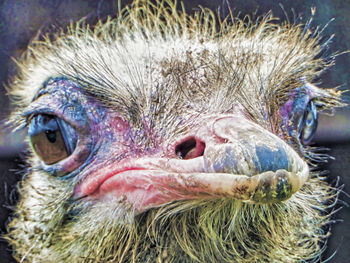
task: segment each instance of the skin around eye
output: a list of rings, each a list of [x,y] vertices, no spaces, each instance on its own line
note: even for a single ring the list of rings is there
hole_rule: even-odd
[[[76,143],[67,142],[68,139],[64,127],[67,127],[68,124],[60,125],[60,123],[64,121],[53,116],[47,115],[38,115],[33,117],[29,126],[28,132],[31,144],[34,151],[42,161],[49,165],[56,163],[66,158],[71,154],[71,149],[73,144],[74,148]],[[60,127],[63,126],[63,129]]]

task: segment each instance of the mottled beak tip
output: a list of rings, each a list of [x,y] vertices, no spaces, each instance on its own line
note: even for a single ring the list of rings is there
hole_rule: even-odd
[[[286,200],[301,188],[309,177],[309,171],[308,164],[299,156],[295,150],[280,138],[256,124],[242,118],[232,117],[227,117],[215,122],[215,126],[216,136],[223,140],[219,143],[207,143],[204,155],[204,160],[207,172],[212,173],[224,173],[242,177],[241,183],[246,180],[247,191],[243,192],[241,197],[235,195],[235,198],[256,203],[263,203],[276,202]],[[240,189],[238,185],[235,194]]]

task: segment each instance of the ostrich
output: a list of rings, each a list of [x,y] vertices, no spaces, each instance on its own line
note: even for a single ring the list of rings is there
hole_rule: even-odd
[[[27,159],[30,167],[19,187],[20,199],[8,228],[7,239],[13,247],[15,258],[22,262],[292,262],[320,260],[328,233],[324,227],[329,221],[328,207],[336,201],[337,190],[326,183],[316,164],[326,158],[310,145],[317,126],[318,112],[343,106],[341,92],[335,89],[321,89],[312,83],[334,63],[332,58],[321,56],[327,43],[321,43],[319,33],[310,31],[310,27],[286,23],[277,25],[270,14],[255,22],[247,18],[239,19],[231,15],[222,20],[205,8],[191,16],[170,1],[159,1],[154,4],[144,1],[136,1],[115,17],[91,27],[83,22],[74,23],[67,29],[31,44],[19,64],[19,73],[12,81],[10,92],[16,108],[10,121],[17,127],[28,126],[28,143],[31,149]]]

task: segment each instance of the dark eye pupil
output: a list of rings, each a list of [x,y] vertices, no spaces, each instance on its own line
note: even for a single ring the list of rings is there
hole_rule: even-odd
[[[37,156],[47,164],[53,164],[62,160],[68,157],[72,153],[75,148],[77,139],[76,133],[72,127],[61,119],[54,116],[41,114],[33,117],[29,126],[28,133],[32,147]]]
[[[57,139],[56,131],[50,130],[46,130],[45,133],[47,138],[50,143],[55,143]]]

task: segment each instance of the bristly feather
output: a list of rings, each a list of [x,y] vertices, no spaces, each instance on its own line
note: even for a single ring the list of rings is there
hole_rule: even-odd
[[[272,15],[268,14],[255,23],[248,17],[241,20],[231,15],[223,20],[218,19],[211,10],[203,9],[191,16],[184,11],[177,11],[177,4],[170,1],[162,1],[152,4],[148,1],[135,1],[131,6],[121,10],[117,18],[100,22],[92,28],[81,21],[72,25],[56,34],[44,36],[42,40],[33,42],[19,62],[20,72],[11,83],[10,94],[20,112],[29,105],[39,88],[50,78],[57,76],[66,76],[80,83],[83,87],[105,103],[119,108],[124,107],[125,112],[143,113],[146,107],[149,111],[155,100],[158,111],[149,113],[163,120],[159,111],[166,111],[181,103],[177,98],[185,92],[197,93],[199,99],[208,99],[208,108],[199,110],[229,111],[232,107],[232,101],[224,97],[236,98],[259,124],[278,130],[279,122],[273,119],[280,107],[286,101],[290,91],[300,86],[302,81],[311,82],[332,64],[334,60],[321,57],[322,48],[321,37],[315,32],[308,30],[304,31],[301,25],[282,24],[278,25]],[[339,92],[330,89],[327,98],[318,98],[324,102],[322,108],[342,106]],[[264,115],[269,116],[268,121],[264,121]],[[21,115],[15,112],[14,119]],[[145,46],[148,53],[144,54]]]

